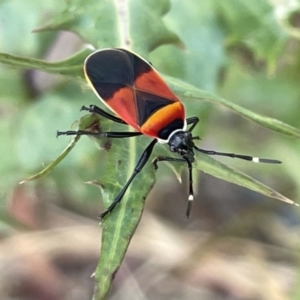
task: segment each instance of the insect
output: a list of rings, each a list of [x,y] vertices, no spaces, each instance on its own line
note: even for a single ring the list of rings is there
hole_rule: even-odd
[[[165,161],[182,162],[187,164],[189,177],[189,190],[186,216],[189,217],[194,197],[192,171],[192,164],[194,160],[194,150],[210,155],[218,155],[241,159],[259,163],[266,163],[277,164],[282,162],[277,160],[261,158],[237,154],[219,152],[198,148],[193,141],[200,138],[192,135],[192,131],[199,122],[198,116],[186,118],[184,106],[149,62],[131,51],[119,48],[109,48],[93,52],[87,57],[84,63],[84,74],[90,86],[98,97],[115,115],[113,115],[94,105],[87,107],[83,106],[82,110],[98,114],[115,122],[133,127],[136,132],[109,132],[99,133],[83,131],[73,131],[57,132],[57,135],[94,135],[109,138],[126,138],[146,135],[153,139],[143,152],[126,184],[111,204],[99,217],[102,218],[112,211],[121,200],[129,186],[136,176],[143,168],[149,159],[156,142],[168,145],[171,152],[177,153],[178,157],[157,156],[152,161],[155,171],[158,167],[158,162]]]

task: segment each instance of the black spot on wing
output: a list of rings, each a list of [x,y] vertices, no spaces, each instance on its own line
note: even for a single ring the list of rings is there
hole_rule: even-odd
[[[103,84],[96,82],[94,85],[94,87],[97,92],[101,97],[104,101],[106,101],[113,97],[114,94],[121,89],[124,88],[124,85],[114,84]]]
[[[140,76],[151,71],[152,70],[152,66],[147,62],[145,61],[135,54],[131,52],[124,49],[119,49],[125,54],[123,55],[127,55],[128,59],[130,62],[133,70],[134,78],[135,79]]]
[[[121,50],[115,49],[109,49],[105,50],[99,51],[91,55],[87,60],[85,66],[85,71],[90,81],[99,94],[104,100],[108,99],[112,97],[114,93],[125,86],[133,86],[134,82],[134,71],[132,65],[132,57],[128,55],[128,53]]]
[[[138,107],[138,117],[139,125],[142,126],[147,120],[151,115],[161,108],[174,103],[174,102],[159,96],[154,95],[149,93],[138,90],[135,90],[137,109]]]

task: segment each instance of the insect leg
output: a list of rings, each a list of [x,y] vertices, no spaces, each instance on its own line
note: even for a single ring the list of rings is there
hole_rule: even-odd
[[[81,130],[77,130],[79,131],[67,131],[63,132],[61,131],[57,131],[57,137],[63,135],[86,135],[98,137],[113,138],[126,138],[138,136],[143,134],[139,132],[99,132],[93,132]]]
[[[100,115],[106,118],[115,122],[123,124],[127,124],[126,122],[119,118],[115,116],[108,113],[99,107],[95,105],[90,105],[89,107],[83,106],[81,108],[81,112],[82,110],[87,111],[91,113],[95,113]]]
[[[167,157],[163,156],[159,156],[155,157],[152,161],[152,163],[156,172],[157,168],[158,170],[158,162],[164,161],[181,162],[185,162],[186,160],[182,158]]]
[[[151,142],[144,151],[141,156],[132,174],[127,182],[118,195],[111,204],[99,217],[102,219],[115,208],[115,207],[122,199],[126,191],[135,177],[143,168],[147,162],[152,152],[153,148],[157,142],[157,140],[155,139],[151,141]]]
[[[85,131],[81,130],[77,130],[79,131],[64,131],[66,132],[57,131],[57,137],[61,135],[86,135],[102,137],[113,138],[124,138],[142,135],[141,133],[137,132],[104,132],[102,133]],[[84,110],[89,112],[98,114],[106,118],[115,122],[123,124],[128,125],[126,122],[121,119],[114,116],[106,112],[102,109],[95,105],[90,105],[89,107],[83,106],[82,106],[81,110]]]
[[[157,163],[160,161],[168,161],[185,162],[188,164],[189,176],[189,188],[188,205],[186,213],[187,218],[189,217],[191,210],[192,206],[192,202],[194,199],[193,182],[192,169],[192,165],[191,161],[187,158],[186,157],[180,158],[167,157],[161,156],[157,156],[159,157],[155,157],[152,162],[155,170],[159,169]]]
[[[188,125],[192,124],[192,126],[187,130],[191,132],[198,123],[199,122],[199,118],[197,117],[191,117],[186,120]]]

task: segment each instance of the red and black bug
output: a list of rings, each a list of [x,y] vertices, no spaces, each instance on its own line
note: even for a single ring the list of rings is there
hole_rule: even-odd
[[[180,101],[173,93],[152,65],[138,55],[125,49],[111,48],[96,51],[87,57],[84,64],[84,72],[87,80],[97,96],[116,116],[110,114],[95,105],[81,108],[90,112],[99,114],[115,122],[132,126],[137,132],[115,132],[95,133],[84,131],[74,131],[58,132],[57,135],[95,135],[110,138],[126,138],[144,135],[153,138],[142,154],[131,176],[121,191],[111,204],[99,217],[102,218],[114,209],[117,203],[121,201],[127,189],[133,180],[146,164],[152,152],[154,146],[157,142],[167,144],[171,152],[177,153],[179,157],[158,156],[151,161],[157,170],[159,161],[183,162],[187,164],[189,172],[189,189],[188,204],[186,215],[189,216],[194,195],[193,191],[192,168],[195,150],[210,155],[218,155],[238,158],[249,161],[267,163],[281,163],[280,161],[230,153],[225,153],[201,149],[194,144],[194,140],[199,138],[192,135],[192,131],[199,121],[199,117],[191,117],[186,119],[184,107]]]

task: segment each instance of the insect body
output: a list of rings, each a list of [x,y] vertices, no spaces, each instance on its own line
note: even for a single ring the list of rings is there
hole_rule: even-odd
[[[97,113],[115,122],[132,126],[137,132],[115,132],[95,133],[84,131],[74,131],[58,132],[58,135],[72,135],[76,134],[104,136],[110,138],[127,138],[142,135],[150,136],[152,140],[141,156],[131,176],[119,194],[108,208],[99,216],[102,218],[114,209],[117,203],[121,201],[128,187],[136,176],[143,168],[151,155],[154,145],[158,142],[168,145],[171,152],[177,153],[178,157],[157,156],[152,162],[156,170],[160,161],[168,161],[183,162],[187,164],[189,172],[189,189],[188,204],[186,215],[189,216],[193,199],[192,164],[194,160],[194,150],[210,155],[218,155],[238,158],[255,162],[274,163],[281,163],[280,161],[230,153],[225,153],[201,149],[194,144],[194,140],[200,138],[192,136],[192,131],[199,121],[199,117],[191,117],[186,119],[184,107],[180,101],[173,93],[155,69],[148,62],[138,55],[125,49],[111,48],[96,51],[87,57],[84,64],[84,72],[87,80],[97,96],[115,115],[111,115],[95,105],[81,108],[90,112]]]

